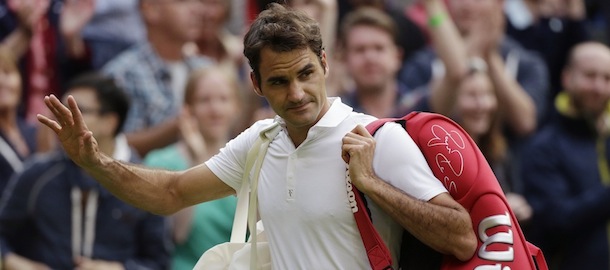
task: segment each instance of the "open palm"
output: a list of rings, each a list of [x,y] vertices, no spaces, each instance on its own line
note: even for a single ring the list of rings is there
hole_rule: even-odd
[[[39,121],[53,130],[57,135],[65,151],[74,162],[80,166],[85,167],[100,163],[100,154],[97,142],[83,120],[82,115],[74,98],[70,95],[67,100],[68,108],[63,104],[53,95],[45,97],[44,102],[54,116],[56,120],[53,120],[43,115],[36,115]]]

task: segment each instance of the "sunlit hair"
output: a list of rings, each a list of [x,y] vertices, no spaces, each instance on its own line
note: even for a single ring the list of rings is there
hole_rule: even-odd
[[[398,32],[397,27],[393,19],[385,12],[373,7],[362,6],[347,14],[343,20],[340,29],[340,39],[344,47],[349,33],[354,28],[360,26],[367,26],[379,29],[390,35],[395,44],[399,44],[398,37]]]
[[[277,3],[271,3],[266,10],[262,11],[252,24],[249,30],[244,37],[244,54],[260,86],[261,81],[260,74],[260,53],[263,48],[268,48],[275,52],[289,52],[295,50],[309,49],[315,53],[321,63],[323,48],[322,40],[318,23],[300,11],[289,9]]]
[[[231,67],[227,65],[213,65],[215,66],[206,67],[194,70],[190,73],[185,87],[184,100],[185,105],[192,105],[195,101],[195,97],[198,87],[199,83],[203,78],[216,75],[221,74],[229,85],[232,90],[236,104],[239,106],[241,102],[241,94],[242,92],[238,80],[236,72]]]

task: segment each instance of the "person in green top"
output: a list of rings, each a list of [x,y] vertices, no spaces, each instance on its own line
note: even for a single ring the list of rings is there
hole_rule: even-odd
[[[184,106],[180,120],[181,139],[177,143],[161,149],[154,150],[145,157],[144,163],[149,166],[173,170],[183,170],[199,164],[219,152],[220,148],[226,144],[234,133],[236,124],[242,115],[239,108],[239,90],[233,75],[230,70],[220,66],[215,66],[194,71],[190,77],[185,90]],[[173,215],[173,236],[176,246],[175,250],[172,256],[172,270],[192,269],[203,252],[217,244],[229,241],[236,205],[236,196],[229,196],[224,198],[203,203],[187,208]]]

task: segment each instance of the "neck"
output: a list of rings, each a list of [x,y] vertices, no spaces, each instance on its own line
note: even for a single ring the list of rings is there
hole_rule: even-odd
[[[182,50],[185,43],[181,41],[176,41],[166,36],[154,33],[155,32],[148,32],[148,40],[151,46],[154,50],[159,56],[162,60],[169,62],[179,61],[183,59],[183,52]],[[149,31],[152,29],[148,29]]]
[[[289,136],[295,147],[296,149],[302,143],[303,143],[307,136],[308,132],[311,127],[305,128],[307,129],[298,128],[294,128],[286,127]]]
[[[362,107],[367,113],[379,118],[391,117],[394,112],[396,99],[398,94],[398,87],[396,81],[391,82],[377,89],[358,89],[358,99]]]

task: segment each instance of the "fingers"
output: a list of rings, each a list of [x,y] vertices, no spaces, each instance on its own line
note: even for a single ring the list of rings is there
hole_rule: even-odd
[[[44,101],[46,105],[56,118],[58,123],[62,126],[73,125],[72,114],[69,109],[64,106],[54,95],[44,97]]]
[[[50,119],[43,115],[39,114],[37,116],[38,121],[50,128],[56,133],[59,133],[61,129],[61,126],[55,121]]]
[[[81,113],[76,102],[76,101],[73,96],[69,95],[67,99],[69,108],[69,110],[71,117],[70,119],[72,124],[76,125],[79,129],[84,130],[82,129],[87,129],[86,123],[85,123]]]
[[[346,164],[349,164],[350,160],[350,155],[347,150],[342,150],[342,158]]]
[[[364,126],[360,125],[357,125],[352,131],[352,133],[357,134],[364,137],[373,138],[373,137]]]
[[[357,125],[353,130],[345,135],[342,140],[342,158],[345,162],[349,164],[352,156],[358,152],[361,152],[366,149],[374,149],[375,141],[372,135],[361,125]]]

